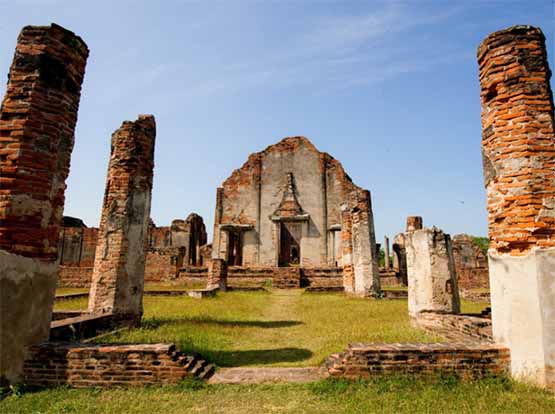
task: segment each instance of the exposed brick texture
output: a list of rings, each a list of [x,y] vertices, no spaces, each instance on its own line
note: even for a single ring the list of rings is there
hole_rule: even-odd
[[[156,130],[154,116],[141,114],[136,122],[126,121],[112,136],[112,147],[102,213],[89,304],[89,311],[95,313],[117,313],[134,315],[140,319],[142,313],[142,301],[144,281],[145,251],[148,241],[148,231],[154,162],[154,147]]]
[[[188,377],[208,378],[213,372],[213,367],[198,357],[185,355],[178,351],[173,344],[102,345],[49,343],[32,346],[27,350],[24,371],[24,381],[27,385],[52,387],[62,385],[78,388],[126,386],[139,386],[159,384],[175,384]]]
[[[486,376],[505,374],[508,370],[510,363],[509,350],[502,346],[483,343],[462,342],[445,344],[351,344],[345,352],[333,355],[325,362],[324,369],[330,377],[355,379],[387,374],[432,375],[441,374],[452,374],[465,378],[478,378]]]
[[[452,240],[453,242],[453,253],[459,288],[464,289],[489,288],[489,277],[487,256],[483,253],[481,249],[473,243],[470,236],[462,234],[463,235],[455,235]]]
[[[208,273],[207,288],[211,289],[218,288],[222,290],[226,290],[227,286],[228,272],[228,267],[226,262],[222,259],[213,259],[211,262]]]
[[[90,288],[93,272],[93,267],[65,266],[60,266],[58,273],[58,287],[77,288]]]
[[[87,46],[79,37],[57,25],[46,27],[26,26],[20,33],[0,114],[0,222],[0,248],[11,253],[52,260],[56,259],[60,225],[64,203],[65,182],[69,169],[81,89],[88,52]]]
[[[555,246],[555,153],[554,108],[549,81],[551,74],[547,61],[544,36],[540,29],[529,26],[516,26],[509,29],[497,32],[487,37],[478,49],[482,108],[482,138],[483,158],[488,200],[490,247],[501,253],[522,254],[534,246]]]

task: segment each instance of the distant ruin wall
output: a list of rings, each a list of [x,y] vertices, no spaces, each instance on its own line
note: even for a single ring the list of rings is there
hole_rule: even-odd
[[[90,288],[92,277],[93,267],[65,266],[59,266],[58,277],[58,287],[69,288]]]
[[[145,269],[145,283],[165,283],[172,282],[178,276],[178,269],[185,267],[202,267],[205,262],[211,246],[206,244],[206,232],[202,218],[193,212],[186,220],[173,220],[172,226],[155,227],[153,223],[149,226],[148,245],[146,250]],[[85,226],[82,220],[70,217],[64,217],[65,226],[60,230],[59,257],[60,268],[58,282],[58,287],[77,287],[84,288],[90,286],[90,269],[94,264],[96,246],[98,239],[98,228]]]
[[[458,281],[458,285],[460,289],[489,289],[489,279],[488,262],[487,257],[481,249],[475,245],[471,236],[464,235],[455,235],[453,238],[453,254]]]

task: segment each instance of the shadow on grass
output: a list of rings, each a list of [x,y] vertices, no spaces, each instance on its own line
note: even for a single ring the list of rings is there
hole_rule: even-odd
[[[261,365],[266,365],[280,363],[287,363],[304,361],[312,357],[313,353],[309,349],[295,348],[278,348],[276,349],[244,350],[223,351],[205,350],[198,350],[203,357],[221,367],[239,367]]]
[[[275,321],[260,321],[254,320],[250,321],[240,320],[222,320],[206,317],[200,318],[155,318],[144,320],[141,324],[141,329],[156,329],[164,325],[196,324],[216,325],[230,327],[245,327],[268,328],[282,328],[295,326],[303,324],[303,322],[291,320]]]

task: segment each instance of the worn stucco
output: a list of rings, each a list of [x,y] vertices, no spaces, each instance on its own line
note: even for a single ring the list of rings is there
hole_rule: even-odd
[[[406,247],[408,279],[408,300],[409,314],[414,316],[421,312],[437,312],[456,313],[460,312],[460,303],[450,237],[437,228],[429,229],[424,229],[406,233],[405,247]]]
[[[48,340],[57,278],[58,265],[54,262],[20,256],[0,250],[0,385],[7,383],[17,383],[22,373],[24,355],[25,346]]]
[[[511,369],[514,376],[539,385],[555,388],[555,248],[545,249],[534,248],[527,255],[517,256],[498,253],[490,248],[489,256],[492,314],[494,340],[507,345],[511,350]]]

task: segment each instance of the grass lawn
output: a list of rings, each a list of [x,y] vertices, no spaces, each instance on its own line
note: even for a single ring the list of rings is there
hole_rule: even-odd
[[[235,292],[221,293],[215,298],[197,300],[186,297],[145,297],[145,316],[141,328],[103,338],[101,342],[176,342],[184,351],[195,350],[220,366],[312,366],[320,364],[328,354],[344,349],[348,342],[428,342],[440,339],[409,327],[406,300],[374,300],[354,298],[338,294],[304,294],[299,290],[266,292]],[[80,413],[124,414],[129,413],[257,413],[458,413],[555,413],[555,395],[502,378],[465,382],[452,378],[415,379],[389,376],[360,382],[322,381],[311,384],[240,385],[208,385],[195,381],[187,381],[175,386],[102,389],[71,389],[63,387],[47,390],[30,391],[20,390],[0,402],[0,413]],[[73,309],[86,307],[86,299],[57,302],[56,309]],[[485,305],[463,302],[463,312],[481,311]]]
[[[123,332],[102,338],[102,342],[174,342],[184,351],[196,351],[219,366],[315,366],[321,364],[329,354],[343,350],[349,342],[437,342],[439,338],[410,327],[405,300],[374,300],[355,298],[339,294],[314,294],[304,293],[300,290],[266,292],[236,292],[220,293],[217,297],[199,300],[186,297],[144,297],[145,314],[141,328]],[[73,309],[86,306],[86,299],[56,303],[56,309]]]
[[[555,396],[544,391],[502,379],[473,382],[460,382],[454,379],[426,379],[394,378],[390,377],[351,383],[343,381],[324,381],[311,384],[257,385],[206,385],[194,382],[186,382],[176,386],[110,389],[106,390],[93,389],[83,390],[60,388],[11,396],[0,402],[0,413],[37,414],[57,413],[102,414],[201,413],[251,414],[272,413],[347,413],[351,414],[364,413],[455,413],[459,414],[482,413],[541,414],[555,412]]]

